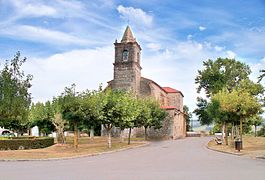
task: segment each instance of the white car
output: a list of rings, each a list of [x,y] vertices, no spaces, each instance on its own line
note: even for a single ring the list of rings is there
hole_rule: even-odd
[[[5,129],[0,129],[0,136],[9,137],[11,136],[12,138],[14,135],[14,133],[12,131]]]

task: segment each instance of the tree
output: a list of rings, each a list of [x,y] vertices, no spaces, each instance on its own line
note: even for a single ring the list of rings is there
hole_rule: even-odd
[[[83,113],[84,117],[83,123],[89,130],[90,128],[90,136],[93,141],[94,133],[94,128],[100,124],[100,121],[99,121],[103,106],[102,108],[102,105],[100,93],[101,95],[101,88],[97,91],[86,91],[81,94],[82,99],[81,104],[81,109]]]
[[[63,119],[66,119],[70,124],[74,126],[74,146],[77,151],[78,145],[78,127],[82,122],[84,118],[83,113],[81,107],[81,99],[79,95],[75,91],[75,84],[72,84],[71,87],[66,87],[64,92],[59,98],[60,101],[62,105],[62,111]]]
[[[263,120],[261,116],[252,116],[254,117],[250,117],[249,122],[250,120],[251,125],[254,125],[254,134],[256,138],[257,135],[257,126],[263,125],[262,124]]]
[[[3,68],[0,72],[0,123],[1,125],[11,129],[17,130],[17,126],[11,126],[15,124],[9,122],[14,121],[18,122],[18,125],[26,125],[28,117],[29,109],[31,101],[31,95],[28,91],[31,86],[31,81],[33,77],[31,74],[26,75],[21,68],[24,62],[26,62],[26,58],[20,59],[20,52],[17,52],[14,58],[10,61],[7,60]]]
[[[64,144],[65,142],[64,130],[67,125],[67,121],[62,118],[62,114],[58,112],[57,112],[52,120],[52,122],[55,127],[57,131],[57,142],[62,143],[60,144]]]
[[[139,107],[141,111],[135,120],[135,123],[137,127],[141,127],[143,126],[145,130],[145,139],[147,139],[147,128],[153,127],[156,129],[158,129],[162,127],[163,122],[167,115],[166,111],[160,108],[160,104],[156,101],[153,99],[152,99],[146,98],[148,99],[139,100],[140,102]]]
[[[139,114],[140,113],[139,104],[139,103],[134,94],[126,92],[127,93],[122,94],[122,116],[123,116],[121,120],[114,126],[120,127],[121,131],[120,137],[121,135],[121,141],[123,141],[123,132],[125,128],[129,128],[128,140],[128,144],[130,144],[131,134],[131,129],[135,127],[136,127],[135,120]]]
[[[106,91],[101,94],[101,102],[103,103],[102,113],[100,117],[100,121],[103,125],[106,131],[107,131],[108,143],[108,147],[111,148],[111,131],[112,127],[118,124],[122,121],[123,115],[123,99],[121,98],[124,93],[125,92],[117,91],[113,91],[109,89],[106,90]]]
[[[62,144],[66,143],[65,142],[64,130],[68,127],[68,121],[64,120],[62,116],[62,105],[59,98],[53,98],[52,104],[52,111],[53,117],[52,115],[51,121],[55,127],[57,132],[57,142],[60,142]]]
[[[203,88],[205,91],[207,96],[211,100],[208,102],[200,97],[198,100],[198,108],[194,112],[198,115],[200,120],[202,124],[208,124],[213,122],[222,124],[223,128],[223,132],[227,130],[227,124],[231,123],[232,124],[240,122],[241,140],[242,138],[242,132],[243,128],[242,123],[244,119],[259,112],[251,112],[249,105],[253,105],[253,101],[258,102],[256,98],[264,92],[263,87],[259,84],[253,82],[248,78],[251,72],[250,67],[242,63],[233,59],[224,58],[226,59],[218,58],[214,61],[210,60],[203,62],[204,68],[203,70],[199,71],[199,75],[195,78],[195,83],[199,85],[198,88],[198,94]],[[242,96],[246,94],[247,96],[244,102]],[[238,103],[240,101],[245,104],[243,105]],[[233,106],[234,110],[229,110]],[[226,137],[226,144],[227,142],[227,135]],[[237,96],[241,96],[240,98]]]
[[[192,120],[192,114],[193,113],[189,112],[189,107],[185,105],[183,107],[184,114],[186,115],[186,131],[192,131],[192,125],[190,125],[190,124]]]
[[[213,123],[213,119],[212,119],[207,111],[208,104],[207,100],[199,97],[197,99],[197,104],[198,108],[197,108],[193,111],[198,117],[198,119],[202,125],[209,125]]]
[[[53,114],[51,107],[51,103],[48,101],[44,104],[38,101],[36,104],[32,103],[30,110],[29,121],[30,119],[30,127],[37,126],[39,127],[39,136],[40,136],[42,132],[43,135],[47,135],[52,132],[55,128],[55,127],[51,121],[54,115]]]
[[[265,76],[265,69],[260,70],[261,74],[262,73],[258,78],[258,82],[261,82],[262,80]]]
[[[243,121],[250,117],[255,115],[261,113],[262,109],[261,110],[261,105],[256,97],[252,95],[248,92],[238,89],[238,90],[235,89],[230,93],[226,90],[221,91],[213,96],[212,99],[220,103],[220,110],[223,112],[236,114],[239,118],[240,124],[240,140],[242,140],[243,125]]]
[[[235,60],[236,59],[220,58],[216,58],[218,59],[214,61],[209,59],[208,61],[203,61],[204,70],[199,70],[198,73],[199,75],[195,78],[195,83],[199,85],[197,89],[198,93],[203,89],[204,89],[208,97],[217,93],[224,88],[231,92],[233,88],[234,88],[238,85],[241,80],[247,79],[251,71],[249,67],[243,63]]]

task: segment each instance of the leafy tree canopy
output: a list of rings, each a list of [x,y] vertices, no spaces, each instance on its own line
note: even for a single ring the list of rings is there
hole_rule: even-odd
[[[0,123],[3,127],[10,123],[7,122],[16,120],[21,124],[26,124],[28,117],[29,108],[31,101],[31,95],[28,91],[31,86],[31,81],[33,77],[31,74],[26,75],[21,68],[24,62],[26,62],[26,58],[20,59],[20,52],[17,52],[14,58],[10,61],[7,60],[2,70],[0,70]],[[11,126],[6,128],[12,128]]]
[[[239,82],[245,79],[248,79],[248,77],[251,72],[250,67],[245,64],[234,59],[222,58],[216,58],[218,59],[214,61],[210,59],[208,61],[204,61],[203,63],[204,69],[198,71],[199,75],[195,78],[195,83],[199,85],[197,89],[198,93],[203,89],[204,89],[208,97],[212,95],[225,88],[226,89],[230,92],[239,84]]]

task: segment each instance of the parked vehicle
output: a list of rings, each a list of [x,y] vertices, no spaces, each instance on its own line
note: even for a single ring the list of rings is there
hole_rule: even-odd
[[[9,130],[5,129],[0,129],[0,137],[14,137],[15,136],[13,132]]]

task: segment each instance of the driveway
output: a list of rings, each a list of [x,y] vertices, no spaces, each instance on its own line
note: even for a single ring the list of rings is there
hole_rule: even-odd
[[[182,180],[191,179],[216,180],[220,179],[235,180],[253,179],[258,180],[265,180],[265,160],[258,160],[221,153],[209,150],[205,146],[210,138],[205,138],[188,138],[179,140],[175,140],[151,143],[150,145],[144,147],[108,154],[90,157],[80,158],[68,160],[46,161],[3,162],[0,162],[0,179],[33,179],[39,180],[43,179],[47,180],[58,179],[66,180],[87,179],[147,179],[153,180],[158,179],[177,179]]]

